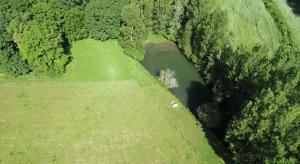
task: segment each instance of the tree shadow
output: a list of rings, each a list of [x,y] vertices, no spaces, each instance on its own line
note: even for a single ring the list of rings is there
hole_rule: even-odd
[[[210,103],[214,101],[213,98],[213,92],[209,89],[202,83],[197,81],[192,81],[189,88],[187,90],[188,95],[187,106],[190,110],[193,115],[200,121],[197,112],[198,107],[206,103]],[[218,156],[222,158],[226,163],[232,163],[231,157],[229,152],[226,148],[226,145],[221,141],[219,136],[216,136],[215,132],[220,128],[210,129],[205,127],[205,125],[202,125],[205,135],[208,140],[208,142]]]
[[[225,147],[228,146],[217,137],[215,135],[212,131],[212,130],[205,127],[203,127],[203,130],[210,146],[211,146],[216,154],[223,159],[226,164],[230,164],[233,163],[232,156],[228,149]]]
[[[65,33],[63,33],[62,36],[63,41],[62,44],[63,49],[65,54],[70,54],[71,52],[71,44],[67,37]]]
[[[288,5],[292,8],[293,12],[298,16],[300,16],[300,1],[298,0],[287,0]]]
[[[197,108],[201,105],[212,100],[211,99],[212,96],[208,89],[206,88],[204,84],[198,81],[192,81],[189,88],[187,90],[187,95],[188,93],[187,100],[187,106],[194,115],[198,118],[197,113]]]

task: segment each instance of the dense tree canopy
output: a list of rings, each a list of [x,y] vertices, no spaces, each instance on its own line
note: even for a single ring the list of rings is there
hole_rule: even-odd
[[[114,39],[118,38],[119,34],[120,34],[121,16],[122,9],[124,5],[128,3],[128,1],[126,0],[91,0],[91,2],[87,4],[86,8],[85,9],[85,22],[86,28],[90,37],[94,39],[101,40]]]
[[[24,16],[24,13],[28,7],[29,9],[30,7],[34,1],[30,1],[24,0],[17,1],[11,0],[13,1],[0,1],[0,71],[13,76],[17,76],[25,74],[29,72],[30,71],[26,62],[21,58],[19,53],[17,49],[17,45],[15,44],[13,39],[13,35],[9,33],[7,29],[11,20],[16,17]]]
[[[27,10],[31,8],[32,4],[33,4],[37,1],[35,0],[3,0],[1,1],[0,2],[0,11],[9,19],[13,19],[14,17],[23,15]]]
[[[154,3],[153,12],[153,16],[152,21],[153,19],[153,31],[158,34],[162,35],[169,39],[174,40],[177,34],[178,29],[181,27],[181,19],[184,13],[184,1],[180,0],[166,0],[162,1],[156,1],[156,3]]]
[[[56,25],[53,25],[34,21],[29,25],[24,28],[22,32],[17,38],[17,43],[20,50],[21,55],[28,63],[30,67],[33,71],[37,73],[41,73],[60,74],[64,72],[64,68],[69,60],[69,55],[64,54],[64,50],[62,45],[63,43],[63,39]],[[34,35],[38,33],[40,35]]]
[[[123,23],[121,29],[121,34],[119,40],[120,45],[125,49],[125,53],[134,58],[138,60],[143,60],[144,56],[144,50],[143,41],[145,40],[146,32],[145,26],[143,22],[142,15],[138,4],[133,3],[125,7],[124,8],[122,14],[122,19]]]
[[[293,106],[289,102],[286,90],[280,88],[274,92],[270,89],[264,90],[253,100],[249,101],[243,108],[241,112],[241,116],[236,118],[231,124],[227,136],[227,141],[231,143],[230,147],[234,154],[236,161],[250,163],[257,161],[263,161],[267,163],[296,163],[299,158],[299,147],[300,143],[299,141],[300,111],[299,106]]]
[[[82,6],[87,4],[89,0],[57,0],[60,2],[65,5],[69,7],[80,6]]]
[[[9,48],[10,49],[0,50],[0,70],[4,72],[13,76],[17,76],[25,74],[29,72],[30,70],[27,64],[21,57],[18,52],[17,54],[13,49]]]
[[[223,122],[228,124],[229,128],[226,131],[226,140],[229,145],[229,148],[233,153],[234,160],[239,163],[258,163],[262,161],[266,163],[297,163],[299,160],[299,112],[299,91],[300,64],[299,47],[294,43],[292,31],[285,21],[276,5],[270,1],[264,1],[269,12],[273,16],[278,28],[281,32],[282,36],[281,45],[271,58],[266,46],[257,44],[255,47],[237,47],[230,42],[231,36],[227,29],[228,24],[226,13],[219,9],[213,10],[210,6],[211,2],[203,0],[201,1],[192,0],[187,9],[189,16],[179,35],[179,44],[188,58],[195,63],[200,72],[214,92],[214,94],[223,99],[221,102]],[[202,105],[199,110],[200,119],[209,127],[215,127],[211,120],[219,112],[206,111]],[[213,120],[216,124],[219,120]],[[283,122],[290,120],[287,124]]]
[[[38,74],[44,73],[54,75],[63,74],[65,65],[69,62],[70,58],[68,54],[71,42],[84,38],[86,35],[82,22],[84,18],[83,13],[78,7],[68,8],[55,1],[45,2],[41,1],[36,3],[31,3],[32,7],[22,13],[17,14],[13,19],[9,19],[10,23],[4,23],[5,29],[3,35],[5,35],[6,41],[10,46],[5,46],[13,49],[11,50],[4,51],[6,55],[6,59],[12,59],[20,61],[12,61],[9,63],[25,63],[24,65],[27,69],[19,69],[25,71],[24,73],[29,72],[28,68],[35,73]],[[2,69],[6,72],[12,69]],[[16,74],[14,70],[11,74]],[[12,58],[7,56],[13,56],[16,56]],[[1,19],[5,22],[6,19]],[[23,74],[23,73],[18,73],[18,75]],[[16,51],[13,53],[12,50]]]
[[[6,28],[8,25],[9,24],[8,21],[7,17],[1,12],[0,13],[0,48],[3,49],[7,47],[8,47],[7,42],[9,42],[11,38],[10,37],[7,31],[6,32]]]

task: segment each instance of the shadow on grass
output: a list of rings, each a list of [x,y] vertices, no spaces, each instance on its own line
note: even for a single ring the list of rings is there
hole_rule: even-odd
[[[193,115],[199,120],[199,117],[197,113],[197,110],[199,106],[204,104],[213,102],[213,94],[203,83],[195,81],[194,81],[190,83],[190,88],[187,89],[188,97],[187,106],[190,110]],[[226,144],[221,141],[223,135],[219,135],[219,131],[223,131],[221,133],[225,130],[223,129],[218,128],[214,129],[210,129],[205,127],[205,125],[202,125],[205,133],[206,138],[207,138],[210,145],[214,150],[216,154],[220,157],[227,163],[233,163],[231,159],[231,156],[229,152],[226,148]]]
[[[293,12],[298,16],[300,16],[300,0],[287,0],[288,5],[292,8]]]
[[[223,159],[226,164],[229,164],[234,163],[232,159],[231,153],[229,151],[226,147],[226,145],[218,138],[215,135],[212,131],[213,130],[203,127],[203,131],[205,132],[205,135],[210,145],[214,150],[217,155]]]

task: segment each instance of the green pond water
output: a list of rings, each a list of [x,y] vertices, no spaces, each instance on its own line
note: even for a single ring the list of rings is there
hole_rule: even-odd
[[[142,61],[143,66],[154,76],[157,77],[159,74],[160,70],[170,69],[175,71],[176,77],[179,85],[178,88],[170,89],[173,94],[180,99],[182,103],[193,111],[202,103],[207,99],[207,91],[205,87],[202,79],[192,63],[189,62],[181,53],[175,44],[171,42],[163,41],[165,42],[151,42],[146,44],[146,52],[144,61]]]

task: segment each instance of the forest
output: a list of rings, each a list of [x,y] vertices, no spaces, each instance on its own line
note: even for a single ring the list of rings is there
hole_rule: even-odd
[[[167,40],[174,42],[185,56],[194,66],[204,80],[206,86],[211,92],[211,99],[199,106],[195,117],[202,123],[203,127],[217,137],[229,157],[228,162],[239,163],[300,163],[300,46],[297,33],[276,0],[258,0],[247,2],[250,0],[239,0],[242,2],[262,5],[272,22],[276,31],[266,30],[276,33],[276,43],[270,43],[275,40],[257,41],[250,42],[237,41],[241,36],[230,29],[233,23],[230,11],[216,4],[223,0],[211,0],[0,0],[0,72],[15,78],[23,77],[28,75],[41,76],[47,76],[54,78],[62,76],[66,71],[67,66],[74,60],[70,50],[75,42],[89,38],[100,41],[116,40],[123,49],[125,54],[138,61],[143,61],[145,52],[144,44],[150,36],[160,36]]]

